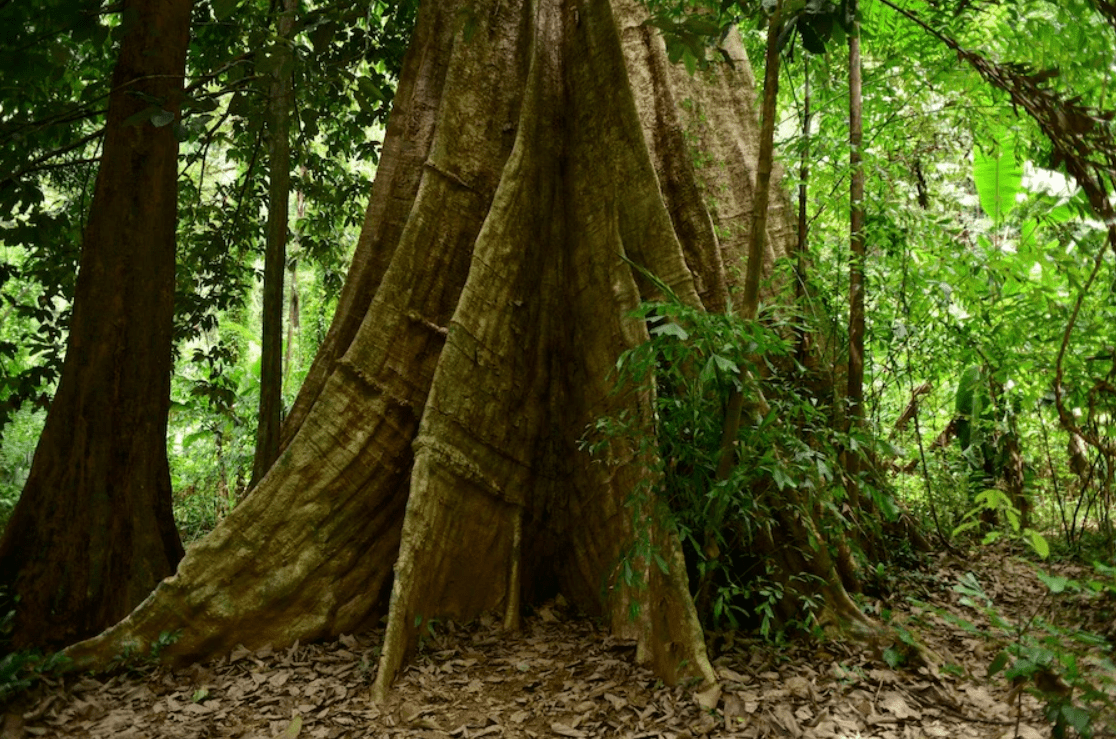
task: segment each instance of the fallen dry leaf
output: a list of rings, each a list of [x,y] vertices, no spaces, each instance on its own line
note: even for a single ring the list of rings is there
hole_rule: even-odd
[[[792,643],[775,648],[741,634],[725,641],[728,646],[710,658],[724,691],[698,696],[682,687],[663,686],[648,670],[635,664],[636,643],[605,634],[589,621],[576,619],[554,601],[553,620],[528,616],[517,634],[505,632],[493,616],[439,635],[400,674],[385,706],[372,706],[365,701],[377,667],[373,651],[382,641],[382,631],[343,636],[337,642],[251,651],[239,647],[224,659],[188,671],[152,670],[106,678],[72,677],[45,682],[27,697],[15,714],[23,722],[19,736],[58,739],[259,739],[266,737],[301,739],[414,739],[497,737],[686,737],[842,739],[858,736],[879,739],[998,739],[1010,729],[965,720],[964,716],[998,719],[1015,716],[1006,702],[1008,686],[975,678],[939,677],[932,671],[891,670],[873,660],[861,643],[828,641],[824,646]],[[924,610],[918,617],[931,625],[919,634],[935,652],[960,665],[965,675],[983,675],[985,668],[964,646],[972,635]],[[1024,695],[1020,739],[1036,739],[1049,734],[1039,702]],[[939,597],[922,595],[953,614],[973,621],[974,613],[951,601],[957,573],[940,575]],[[1021,569],[997,580],[1002,597],[1023,607],[1034,599],[1012,582],[1025,576]],[[9,739],[6,718],[0,739]]]
[[[550,724],[551,731],[561,736],[577,738],[587,737],[588,733],[574,728],[558,722],[554,722]]]

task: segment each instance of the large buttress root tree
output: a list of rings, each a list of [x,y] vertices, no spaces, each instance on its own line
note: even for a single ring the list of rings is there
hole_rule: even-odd
[[[0,544],[0,583],[8,597],[19,595],[13,639],[17,646],[65,645],[97,633],[126,616],[175,566],[183,553],[172,515],[171,483],[165,443],[172,363],[172,347],[178,142],[171,127],[153,117],[179,111],[193,0],[125,0],[122,5],[124,30],[112,83],[102,158],[84,238],[65,362],[27,482]]]
[[[285,427],[282,454],[251,495],[185,557],[178,571],[119,626],[69,651],[79,666],[95,665],[128,648],[145,650],[165,631],[181,632],[165,656],[186,659],[349,632],[389,615],[375,692],[382,697],[416,638],[419,624],[431,618],[467,619],[493,609],[514,629],[522,605],[558,593],[638,641],[637,654],[666,679],[714,680],[690,598],[678,542],[650,505],[629,502],[654,465],[618,440],[604,462],[579,451],[577,442],[594,419],[626,411],[652,424],[649,396],[612,394],[608,374],[621,352],[647,339],[646,327],[626,314],[655,290],[630,263],[644,266],[690,304],[723,311],[744,267],[757,146],[752,83],[745,56],[707,76],[691,77],[669,65],[662,45],[628,0],[540,0],[465,2],[424,3],[398,89],[364,229],[332,328]],[[614,574],[629,544],[642,532],[670,566],[635,562],[642,586],[626,587]],[[784,200],[773,197],[766,261],[784,252],[792,237]],[[695,169],[696,152],[713,164]]]

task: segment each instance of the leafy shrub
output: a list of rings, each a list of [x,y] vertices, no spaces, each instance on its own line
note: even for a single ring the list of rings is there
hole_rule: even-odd
[[[766,637],[774,637],[788,623],[788,601],[796,600],[797,625],[806,625],[819,601],[810,595],[817,590],[810,575],[778,572],[770,556],[777,535],[773,507],[785,505],[793,488],[805,515],[843,532],[838,450],[844,439],[832,429],[832,410],[803,389],[802,369],[793,359],[793,327],[770,315],[751,323],[729,314],[715,314],[683,304],[660,284],[669,301],[643,304],[632,316],[648,324],[650,341],[623,354],[615,365],[616,392],[646,392],[654,398],[653,429],[649,431],[643,420],[626,417],[600,419],[583,442],[593,454],[601,454],[617,439],[624,440],[654,464],[649,489],[637,491],[633,497],[665,507],[682,542],[700,619],[710,628],[754,626]],[[734,393],[744,398],[745,413],[735,438],[726,438],[726,414]],[[723,453],[735,454],[739,460],[725,476],[718,468]],[[652,547],[636,543],[629,555],[656,557]]]

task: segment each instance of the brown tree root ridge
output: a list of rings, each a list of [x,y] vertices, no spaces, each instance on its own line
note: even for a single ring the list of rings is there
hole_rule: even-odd
[[[68,650],[78,667],[102,666],[124,651],[145,653],[166,633],[175,637],[161,654],[172,663],[329,638],[388,619],[372,696],[380,701],[430,625],[496,610],[509,630],[517,628],[521,606],[561,594],[585,613],[600,616],[616,637],[634,639],[636,659],[668,683],[715,683],[689,592],[678,539],[653,511],[628,504],[654,465],[619,440],[604,459],[593,460],[577,446],[587,427],[601,416],[626,413],[652,427],[651,398],[644,394],[613,395],[609,373],[621,352],[646,340],[646,326],[628,313],[657,294],[631,263],[650,271],[689,304],[723,311],[743,265],[757,146],[751,74],[741,49],[732,48],[735,64],[693,77],[669,65],[662,43],[629,0],[458,1],[423,4],[402,75],[363,232],[333,325],[284,430],[284,452],[255,490],[209,536],[189,550],[178,571],[118,626]],[[620,583],[615,572],[638,527],[645,531],[669,568],[633,562],[641,587]],[[785,253],[791,236],[785,204],[772,205],[768,260]],[[711,155],[710,165],[696,164],[691,146]],[[477,23],[467,35],[463,18]]]

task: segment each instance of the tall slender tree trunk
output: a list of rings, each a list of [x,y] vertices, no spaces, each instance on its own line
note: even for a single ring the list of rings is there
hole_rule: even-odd
[[[420,625],[432,618],[470,619],[485,611],[499,611],[507,628],[516,628],[520,607],[558,593],[636,643],[636,655],[667,681],[715,681],[688,588],[679,541],[654,504],[641,498],[656,465],[645,446],[614,438],[605,457],[594,460],[578,448],[587,428],[602,417],[626,413],[653,433],[652,399],[647,392],[614,393],[610,372],[622,352],[648,339],[646,324],[629,316],[641,300],[662,297],[631,263],[642,265],[690,305],[723,311],[740,285],[753,216],[758,140],[753,81],[740,45],[731,48],[735,63],[696,77],[673,67],[641,8],[629,0],[451,0],[423,5],[399,83],[364,228],[332,328],[288,419],[282,454],[259,485],[123,623],[69,651],[79,668],[101,664],[125,647],[146,650],[163,631],[181,631],[163,656],[178,661],[219,654],[241,643],[250,648],[336,635],[389,617],[373,694],[382,698],[417,639]],[[774,196],[768,210],[763,269],[788,250],[793,231],[786,197]],[[864,620],[833,580],[826,590],[841,617]],[[803,538],[788,550],[810,550],[810,524],[787,515]],[[661,558],[629,555],[637,539]],[[696,165],[690,145],[698,145],[714,164]]]
[[[255,486],[272,465],[279,453],[282,416],[283,356],[283,307],[291,164],[289,136],[293,89],[292,83],[294,58],[289,45],[299,0],[284,0],[276,23],[275,67],[271,89],[268,123],[270,184],[263,290],[260,390],[256,441],[251,486]]]
[[[803,67],[804,83],[802,117],[802,133],[803,141],[800,158],[798,194],[798,213],[797,242],[795,250],[795,304],[803,307],[808,296],[807,287],[807,268],[809,248],[808,195],[810,150],[811,97],[809,63],[810,55],[803,52]],[[796,359],[805,367],[810,351],[809,336],[804,327],[800,326],[796,330]]]
[[[847,426],[851,434],[862,421],[865,323],[864,280],[865,253],[864,224],[864,201],[865,183],[862,154],[862,84],[860,50],[859,22],[854,19],[854,27],[848,38],[849,53],[850,227],[849,347],[849,359],[846,398]],[[860,508],[859,474],[862,451],[850,447],[846,453],[847,488],[855,510]],[[857,9],[856,0],[851,0],[851,13],[855,19]]]
[[[767,214],[774,166],[774,135],[780,65],[778,41],[782,27],[782,4],[780,0],[768,21],[765,54],[764,83],[760,119],[759,147],[753,212],[747,256],[742,303],[739,309],[742,318],[751,321],[757,318],[759,303],[759,287],[764,268]],[[728,480],[738,462],[736,450],[744,411],[744,397],[740,388],[735,387],[730,391],[723,421],[716,480],[720,483]],[[708,558],[708,564],[699,582],[695,600],[699,615],[705,617],[709,610],[713,578],[720,557],[716,543],[723,520],[725,503],[717,503],[707,520],[702,549]]]
[[[287,387],[293,362],[294,348],[296,341],[301,337],[301,296],[298,278],[298,258],[291,260],[290,271],[287,328],[287,336],[284,348],[283,365],[283,389]],[[295,209],[296,221],[300,220],[305,216],[306,208],[306,197],[300,188],[296,193],[296,202]],[[302,177],[306,176],[306,168],[304,164],[301,168]]]
[[[0,544],[0,584],[19,597],[13,639],[16,645],[65,645],[98,632],[127,615],[164,577],[173,573],[183,551],[172,516],[166,433],[171,377],[178,143],[172,126],[149,108],[156,99],[159,110],[177,114],[180,106],[192,0],[124,0],[124,34],[112,82],[103,154],[83,245],[68,344],[59,386],[37,447],[29,479]]]

